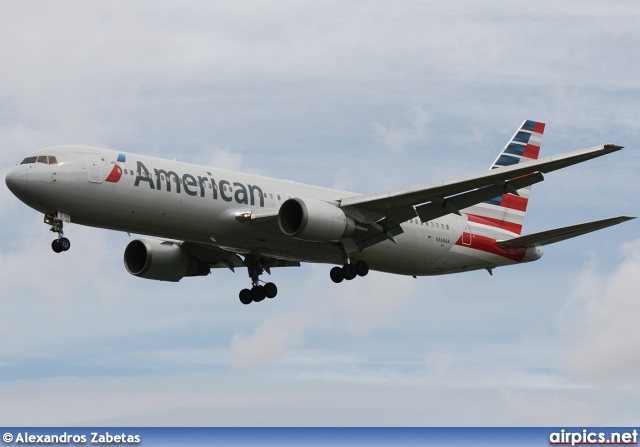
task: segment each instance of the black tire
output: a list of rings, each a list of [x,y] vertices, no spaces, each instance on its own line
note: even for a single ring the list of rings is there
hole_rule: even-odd
[[[251,290],[247,289],[242,289],[239,294],[239,298],[242,304],[248,305],[249,304],[253,301],[252,296]]]
[[[330,272],[330,276],[333,282],[336,283],[341,283],[344,279],[343,269],[340,267],[333,267]]]
[[[265,294],[265,290],[264,286],[256,286],[251,289],[251,295],[254,302],[260,302],[264,300],[266,296]]]
[[[357,275],[363,277],[367,275],[369,271],[369,269],[368,265],[365,261],[361,260],[360,260],[355,263],[355,267]]]
[[[344,279],[349,280],[350,280],[354,279],[357,275],[355,266],[352,264],[345,264],[342,269],[343,271]]]
[[[65,238],[61,238],[60,240],[59,238],[59,244],[61,248],[62,251],[68,251],[70,248],[70,243],[69,239]]]
[[[54,239],[56,240],[53,240],[51,245],[52,249],[55,253],[61,253],[63,250],[59,240],[58,239]]]
[[[277,294],[278,291],[276,285],[273,283],[269,282],[264,285],[264,290],[266,298],[274,298]]]

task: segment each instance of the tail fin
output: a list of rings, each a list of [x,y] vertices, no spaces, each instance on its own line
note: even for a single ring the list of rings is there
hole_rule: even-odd
[[[475,205],[462,211],[468,215],[469,221],[500,228],[517,234],[521,234],[530,192],[532,186],[528,186],[517,191],[518,195],[509,193]],[[545,123],[526,120],[505,147],[491,166],[490,169],[512,165],[538,159]]]

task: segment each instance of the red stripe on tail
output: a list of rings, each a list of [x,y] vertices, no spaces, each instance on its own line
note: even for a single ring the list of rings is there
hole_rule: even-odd
[[[492,218],[468,214],[468,220],[471,222],[478,223],[495,227],[503,229],[517,234],[521,234],[522,229],[522,225],[517,224]]]

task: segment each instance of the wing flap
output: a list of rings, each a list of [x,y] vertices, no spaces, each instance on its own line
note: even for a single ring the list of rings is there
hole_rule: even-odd
[[[237,268],[247,267],[246,255],[244,261],[237,253],[231,249],[227,249],[213,245],[190,242],[181,242],[180,246],[186,250],[190,255],[205,263],[209,264],[211,268],[228,268],[233,271]],[[300,262],[284,259],[279,259],[267,256],[259,257],[263,267],[268,271],[269,268],[286,267],[300,267]]]
[[[416,207],[417,215],[424,221],[433,220],[451,213],[460,214],[460,210],[464,209],[470,206],[502,195],[508,192],[517,194],[517,190],[545,180],[543,176],[539,171],[535,173],[528,175],[494,185],[474,190],[441,200],[435,200],[430,203]]]
[[[225,267],[230,269],[233,271],[235,267],[243,267],[244,265],[242,259],[235,253],[213,245],[191,242],[181,242],[180,246],[189,253],[189,254],[202,262],[209,264],[213,268]]]
[[[527,247],[533,247],[551,244],[599,230],[631,220],[636,218],[629,216],[621,216],[612,218],[559,228],[554,229],[510,239],[497,241],[498,245],[504,248]]]

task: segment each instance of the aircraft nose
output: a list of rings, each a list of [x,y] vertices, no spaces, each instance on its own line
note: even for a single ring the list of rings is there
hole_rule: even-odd
[[[19,197],[25,190],[27,186],[28,182],[28,172],[26,167],[22,166],[17,166],[10,170],[5,177],[5,181],[7,186],[15,195]]]

